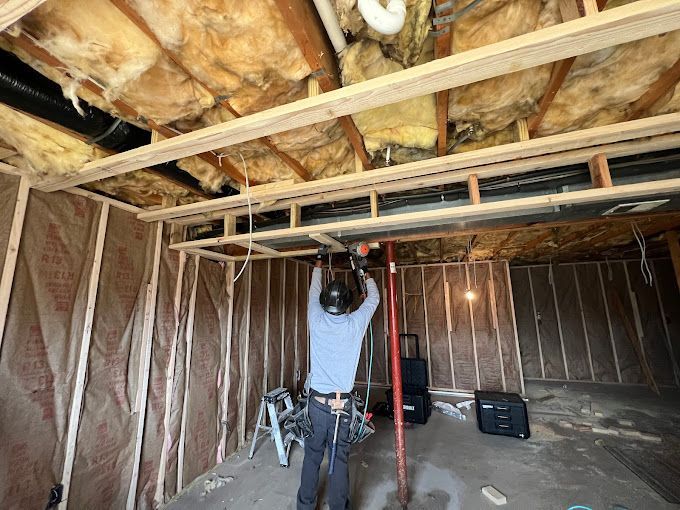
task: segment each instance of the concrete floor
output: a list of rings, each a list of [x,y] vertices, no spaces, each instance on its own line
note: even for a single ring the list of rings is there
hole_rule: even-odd
[[[469,420],[462,422],[435,412],[427,425],[410,428],[406,433],[410,495],[409,509],[482,509],[497,508],[480,493],[481,486],[492,485],[507,496],[507,509],[565,509],[578,504],[594,510],[679,509],[678,505],[671,505],[595,442],[599,439],[613,446],[633,447],[642,452],[651,450],[665,454],[676,466],[680,447],[680,391],[666,391],[661,399],[643,387],[570,383],[527,382],[532,437],[525,440],[483,434],[478,431],[474,411],[466,411]],[[165,507],[170,510],[195,509],[231,510],[236,509],[293,509],[303,454],[299,447],[293,446],[290,469],[280,468],[273,444],[266,442],[258,450],[252,461],[247,459],[247,450],[243,450],[195,481]],[[397,509],[392,421],[378,417],[376,434],[366,442],[353,448],[350,460],[353,509]],[[661,442],[610,436],[566,427],[560,421],[604,427],[620,426],[618,419],[632,420],[634,429],[661,436]],[[206,492],[206,487],[217,479],[219,487]],[[325,483],[325,463],[322,467],[321,491]],[[433,400],[461,401],[465,399],[445,399],[435,396]]]

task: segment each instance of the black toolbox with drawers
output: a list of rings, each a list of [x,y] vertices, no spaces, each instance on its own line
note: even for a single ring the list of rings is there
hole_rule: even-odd
[[[526,404],[518,394],[497,392],[475,391],[475,405],[479,430],[485,433],[496,434],[528,439],[530,434]]]
[[[414,334],[400,334],[400,341],[403,337],[407,342],[409,337],[415,338],[416,354],[416,358],[401,358],[401,371],[402,377],[403,399],[404,420],[411,423],[426,424],[431,414],[431,398],[428,389],[428,375],[427,360],[420,358],[419,337]],[[386,393],[389,413],[393,416],[393,389],[389,389]]]

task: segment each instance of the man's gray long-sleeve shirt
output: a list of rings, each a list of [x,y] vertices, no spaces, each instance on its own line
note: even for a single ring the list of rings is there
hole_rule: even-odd
[[[359,308],[350,314],[333,315],[324,311],[320,304],[319,297],[322,290],[322,269],[314,268],[309,294],[308,318],[311,346],[311,388],[321,393],[341,392],[348,393],[353,389],[363,339],[371,319],[380,302],[379,292],[375,281],[371,279],[366,280],[367,297]]]

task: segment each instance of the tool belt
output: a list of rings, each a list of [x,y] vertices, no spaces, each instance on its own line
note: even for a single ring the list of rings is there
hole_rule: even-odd
[[[317,391],[312,389],[310,396],[314,398],[318,402],[322,404],[327,406],[332,407],[331,401],[336,400],[338,394],[334,393],[321,393]],[[353,396],[349,393],[340,393],[339,396],[340,400],[345,404],[345,407],[347,407],[347,402],[352,400]]]

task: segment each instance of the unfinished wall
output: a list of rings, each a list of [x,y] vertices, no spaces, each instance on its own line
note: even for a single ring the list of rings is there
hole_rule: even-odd
[[[419,336],[421,357],[428,359],[430,388],[437,390],[460,390],[467,391],[478,389],[523,392],[523,387],[507,262],[478,262],[474,263],[454,263],[399,267],[397,275],[397,295],[399,310],[399,329],[401,333],[415,334]],[[378,385],[390,385],[386,282],[385,269],[371,271],[381,292],[381,304],[372,321],[374,343],[371,382]],[[365,383],[367,379],[370,343],[366,337],[357,374],[357,383]],[[414,340],[410,340],[402,346],[402,356],[415,356]],[[344,276],[349,285],[354,288],[350,273],[345,272]],[[475,298],[469,301],[464,294],[470,288]]]
[[[649,263],[653,273],[653,285],[646,285],[640,270],[640,261],[565,264],[521,267],[512,267],[511,274],[523,370],[527,379],[549,379],[628,383],[646,383],[637,349],[650,368],[657,385],[678,385],[678,352],[680,348],[680,332],[675,315],[680,299],[672,274],[671,261],[661,259]]]

